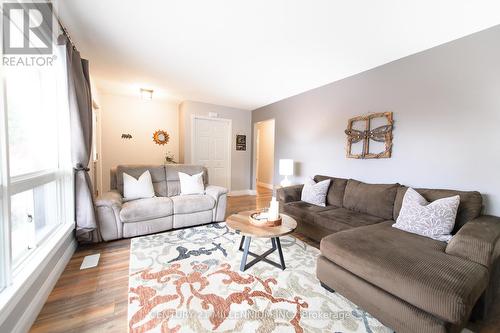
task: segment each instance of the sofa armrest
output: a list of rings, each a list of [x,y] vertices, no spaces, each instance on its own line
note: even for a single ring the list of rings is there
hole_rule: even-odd
[[[299,185],[295,185],[286,187],[279,188],[277,191],[277,196],[279,201],[283,203],[293,202],[296,201],[300,201],[302,192],[303,184]]]
[[[225,217],[227,201],[227,196],[228,190],[223,187],[211,185],[208,185],[205,191],[206,195],[210,196],[216,200],[215,208],[213,210],[213,222],[220,222],[224,221]]]
[[[100,233],[104,241],[108,241],[122,238],[123,228],[120,216],[120,212],[122,207],[123,201],[121,194],[116,191],[111,191],[101,194],[95,201],[96,211],[99,228]]]
[[[116,206],[121,208],[123,201],[121,194],[116,191],[110,191],[104,193],[95,199],[95,206],[98,207],[109,207]]]
[[[220,197],[220,196],[228,193],[228,191],[226,188],[219,186],[212,185],[208,185],[206,188],[205,193],[213,198],[214,198],[217,202]]]
[[[495,252],[495,246],[500,238],[500,218],[493,216],[483,215],[466,223],[454,236],[447,245],[445,252],[449,254],[464,258],[475,262],[490,268],[491,264],[497,259],[494,258]]]

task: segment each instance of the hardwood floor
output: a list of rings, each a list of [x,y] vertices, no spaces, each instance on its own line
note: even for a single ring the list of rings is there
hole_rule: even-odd
[[[98,333],[102,332],[111,333],[118,333],[127,332],[128,278],[128,271],[130,239],[120,240],[92,245],[80,246],[75,253],[54,288],[30,331],[31,333],[87,332]],[[227,216],[239,211],[267,207],[272,195],[272,191],[264,188],[258,188],[256,196],[244,196],[230,197],[228,201]],[[470,327],[476,332],[500,332],[498,320],[492,317],[489,321],[482,323],[470,323]],[[83,270],[79,269],[84,256],[101,252],[99,267]],[[303,240],[312,246],[319,247],[318,243],[307,238],[295,232],[294,236]]]
[[[80,246],[71,259],[50,295],[30,331],[34,333],[100,332],[115,333],[127,332],[128,272],[130,239],[125,239],[92,245]],[[257,196],[245,196],[229,197],[227,211],[227,215],[240,211],[266,207],[272,196],[272,191],[264,188],[257,188]],[[79,269],[85,255],[101,253],[98,267],[84,270]]]
[[[128,267],[130,239],[125,239],[96,245],[79,247],[68,264],[30,331],[32,332],[127,332]],[[84,256],[96,253],[101,253],[99,267],[83,270],[79,269]]]

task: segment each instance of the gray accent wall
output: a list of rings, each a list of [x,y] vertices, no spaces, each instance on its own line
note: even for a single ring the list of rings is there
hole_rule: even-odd
[[[357,179],[373,183],[390,183],[397,182],[415,187],[444,188],[481,191],[484,199],[485,212],[500,216],[500,25],[486,30],[398,60],[330,84],[280,101],[252,111],[252,123],[275,118],[275,183],[279,183],[278,162],[279,158],[293,158],[296,162],[296,174],[292,180],[298,184],[307,176],[320,174]],[[395,119],[393,157],[389,159],[369,160],[346,159],[345,154],[346,136],[344,132],[349,118],[366,113],[392,111]]]

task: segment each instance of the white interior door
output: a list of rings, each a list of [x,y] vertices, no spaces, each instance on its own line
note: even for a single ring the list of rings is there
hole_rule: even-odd
[[[193,120],[193,135],[192,160],[193,164],[197,164],[205,166],[208,170],[209,180],[210,184],[230,188],[230,166],[231,136],[230,121],[223,119],[217,119],[199,118],[195,117]]]

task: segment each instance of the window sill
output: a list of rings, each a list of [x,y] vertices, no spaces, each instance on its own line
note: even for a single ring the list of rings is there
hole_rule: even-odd
[[[13,276],[13,283],[10,285],[5,287],[0,293],[0,325],[5,320],[35,281],[46,266],[51,258],[50,254],[56,248],[74,231],[74,223],[66,223],[57,228],[54,232],[53,236],[45,242],[22,264],[22,268],[17,271],[15,276]]]
[[[49,225],[44,228],[35,230],[35,234],[40,235],[35,241],[35,247],[31,249],[26,249],[24,254],[19,258],[17,262],[13,260],[13,280],[15,280],[18,275],[22,275],[24,270],[26,270],[26,266],[33,262],[32,257],[36,255],[39,250],[44,247],[44,241],[50,241],[50,238],[55,237],[55,238],[59,237],[58,233],[60,229],[64,228],[64,225]],[[15,242],[14,231],[10,242]],[[36,266],[36,262],[40,261],[34,261],[34,266]]]

